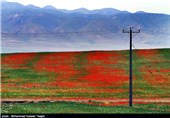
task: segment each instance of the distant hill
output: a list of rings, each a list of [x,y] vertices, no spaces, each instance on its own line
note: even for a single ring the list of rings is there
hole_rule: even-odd
[[[74,13],[89,14],[94,14],[109,15],[113,15],[119,13],[121,13],[121,11],[116,9],[110,8],[106,8],[94,10],[89,10],[85,8],[80,8],[78,9],[72,10],[58,9],[60,11],[66,13]]]
[[[140,28],[142,32],[139,36],[140,40],[142,40],[142,44],[149,46],[155,46],[161,47],[158,45],[167,45],[164,47],[168,47],[167,41],[170,35],[170,15],[162,14],[148,13],[140,11],[141,12],[131,13],[126,11],[122,11],[111,8],[107,8],[95,10],[90,10],[83,8],[78,9],[74,10],[70,10],[58,9],[52,6],[48,6],[41,8],[31,5],[25,6],[17,3],[11,2],[2,2],[2,32],[4,37],[2,40],[4,47],[9,43],[9,38],[11,34],[15,35],[15,39],[11,39],[16,42],[20,39],[20,42],[26,42],[31,43],[30,40],[34,41],[39,39],[34,37],[34,40],[32,36],[32,38],[21,36],[21,34],[37,34],[38,37],[44,38],[43,41],[47,42],[43,36],[43,34],[53,34],[48,38],[48,42],[57,43],[58,41],[69,44],[70,42],[79,45],[83,44],[88,49],[96,49],[96,47],[104,47],[100,49],[117,49],[122,46],[114,47],[108,46],[107,43],[109,44],[114,42],[114,44],[125,43],[128,41],[128,36],[122,33],[122,29],[127,29],[132,26],[137,29]],[[83,46],[79,46],[74,48],[77,49]],[[104,42],[106,46],[103,45]]]

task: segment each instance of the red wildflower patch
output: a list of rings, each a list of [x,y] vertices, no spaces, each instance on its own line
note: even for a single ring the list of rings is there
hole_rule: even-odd
[[[121,74],[119,75],[124,74],[126,73],[125,70],[121,69],[105,68],[107,67],[101,66],[88,66],[87,68],[90,73],[96,73],[109,74]]]
[[[154,55],[158,54],[158,52],[154,50],[138,50],[140,51],[136,51],[137,56],[142,57],[147,57],[156,56]]]
[[[57,86],[61,87],[65,87],[72,88],[77,86],[77,82],[67,82],[59,81],[58,83],[57,81]]]
[[[143,77],[143,78],[149,82],[153,85],[166,84],[168,81],[167,77],[162,73],[159,73],[159,71],[154,69],[154,70],[146,68],[147,67],[142,67],[141,70],[141,72],[144,72]]]
[[[1,87],[4,88],[16,87],[16,84],[14,83],[5,83],[7,84],[2,84]]]
[[[18,53],[20,54],[13,54],[6,56],[3,58],[2,59],[2,64],[7,65],[14,68],[22,68],[22,66],[25,67],[27,66],[23,66],[23,65],[28,63],[29,61],[30,60],[34,58],[36,54],[30,53],[24,53],[26,54],[22,53]]]
[[[114,83],[112,84],[119,82],[127,81],[128,80],[128,76],[115,75],[111,75],[107,74],[106,75],[102,74],[90,73],[92,74],[88,74],[87,76],[80,78],[83,80],[89,81],[92,82],[99,82],[110,83]]]
[[[36,67],[35,69],[40,72],[46,72],[50,73],[52,72],[57,74],[56,81],[49,82],[44,86],[53,87],[65,87],[70,88],[75,87],[77,83],[73,82],[69,80],[79,73],[79,72],[80,71],[75,69],[75,64],[77,61],[76,57],[75,56],[80,53],[56,53],[52,54],[48,54],[42,55],[40,59],[37,63],[35,67]]]
[[[88,87],[100,87],[109,86],[111,84],[107,83],[97,83],[95,82],[91,83],[93,82],[88,82],[88,84],[85,84],[87,88]]]
[[[140,58],[140,57],[144,57],[145,59],[149,60],[149,62],[146,67],[146,65],[143,65],[140,69],[140,70],[143,74],[142,75],[144,79],[150,83],[155,86],[156,84],[156,86],[164,84],[162,85],[164,85],[168,82],[168,78],[167,80],[168,75],[165,73],[167,72],[170,72],[170,71],[167,70],[169,69],[165,70],[167,69],[161,69],[156,67],[155,64],[158,64],[156,63],[162,61],[162,58],[159,56],[158,55],[159,53],[155,50],[139,50],[141,51],[136,51],[137,56]]]
[[[99,61],[105,64],[114,64],[118,63],[119,54],[115,53],[103,52],[89,52],[87,59],[89,64],[93,63],[94,61],[97,62]]]
[[[54,72],[60,74],[64,74],[70,76],[75,74],[79,71],[75,70],[74,66],[74,62],[76,62],[75,54],[77,53],[57,53],[55,54],[48,54],[41,56],[41,59],[37,62],[36,69],[38,71]]]
[[[160,72],[170,73],[170,69],[161,69]]]
[[[90,61],[103,60],[108,60],[111,56],[112,58],[112,54],[111,53],[101,52],[92,52],[90,53],[89,54],[89,59]]]
[[[121,63],[121,61],[125,61],[124,60],[123,56],[120,55],[116,53],[102,52],[90,52],[87,56],[88,63],[87,64],[85,67],[86,70],[88,74],[78,79],[83,80],[89,83],[95,82],[96,84],[99,83],[105,83],[107,86],[112,84],[119,85],[121,85],[117,83],[119,83],[123,84],[124,82],[128,80],[128,77],[125,70],[121,68],[122,69],[116,68],[113,66]]]
[[[156,69],[149,69],[149,71],[154,73],[155,72],[160,72]]]

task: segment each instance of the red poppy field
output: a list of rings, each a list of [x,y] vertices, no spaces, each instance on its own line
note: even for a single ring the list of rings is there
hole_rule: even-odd
[[[86,104],[93,104],[95,103],[90,101],[106,101],[99,104],[102,105],[114,105],[128,105],[128,101],[129,75],[129,51],[91,51],[89,52],[72,52],[38,53],[29,53],[7,54],[2,54],[1,59],[1,94],[2,100],[37,100],[72,101],[87,101]],[[144,104],[157,101],[160,102],[159,100],[165,100],[164,104],[169,104],[170,102],[170,49],[162,49],[158,50],[133,50],[133,96],[135,104]]]

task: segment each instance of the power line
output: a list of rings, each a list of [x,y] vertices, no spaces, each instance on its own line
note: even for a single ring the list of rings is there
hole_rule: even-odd
[[[134,47],[135,50],[136,48],[132,42],[132,46]]]
[[[137,34],[138,33],[134,34],[132,38],[134,38]]]

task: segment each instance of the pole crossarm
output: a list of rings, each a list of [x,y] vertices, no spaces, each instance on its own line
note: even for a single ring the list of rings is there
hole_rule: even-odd
[[[123,28],[122,32],[125,33],[130,33],[130,31],[125,31]]]
[[[140,33],[140,29],[137,31],[132,31],[132,33]]]
[[[122,32],[123,33],[130,33],[130,31],[127,31],[123,29]],[[132,31],[132,33],[140,33],[140,29],[137,31]]]
[[[132,40],[133,36],[132,38],[133,33],[140,33],[140,29],[136,31],[133,31],[132,28],[134,27],[130,27],[130,30],[126,31],[123,29],[122,32],[125,33],[129,33],[130,35],[130,51],[129,56],[130,54],[129,59],[130,59],[129,64],[129,106],[132,107],[133,101],[132,102],[133,97],[132,94],[133,96],[132,82],[132,49],[133,43],[132,45]]]

